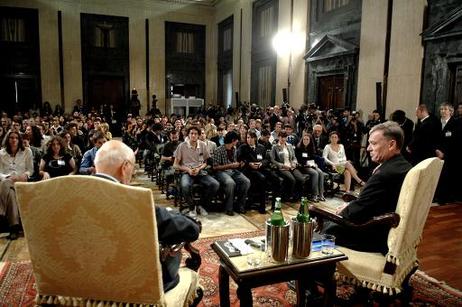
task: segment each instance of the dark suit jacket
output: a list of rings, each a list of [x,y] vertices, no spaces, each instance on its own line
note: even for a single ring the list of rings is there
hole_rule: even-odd
[[[191,242],[197,240],[200,232],[199,227],[194,221],[185,216],[178,213],[173,213],[169,212],[164,208],[155,206],[156,220],[158,232],[158,239],[160,244],[165,245],[171,245],[183,242]],[[164,291],[174,288],[179,283],[178,268],[179,270],[180,261],[180,257],[171,257],[166,259],[166,261],[161,262]],[[95,176],[109,180],[116,181],[111,177],[101,173],[99,174],[95,174]]]
[[[421,161],[427,158],[434,157],[435,155],[435,151],[439,142],[439,138],[441,129],[441,124],[439,120],[434,117],[431,115],[422,122],[420,121],[416,124],[414,133],[411,141],[408,146],[411,150],[411,161],[414,166]]]
[[[266,168],[268,167],[270,163],[268,159],[267,160],[266,150],[265,146],[262,145],[257,143],[254,151],[248,144],[243,144],[238,148],[237,153],[237,160],[240,161],[244,161],[245,163],[245,169],[250,170],[254,170],[249,167],[249,162],[262,162],[262,168]],[[260,155],[261,159],[258,159]]]
[[[441,131],[439,140],[438,149],[442,151],[445,155],[444,159],[447,160],[457,159],[455,158],[460,154],[461,138],[460,134],[462,129],[462,121],[458,120],[451,116],[450,118],[444,127]]]
[[[367,182],[357,199],[353,201],[339,214],[346,219],[356,223],[363,223],[371,219],[376,216],[395,211],[402,184],[407,173],[412,167],[401,154],[389,160],[384,162],[370,178]],[[337,243],[342,246],[349,247],[357,250],[366,251],[381,252],[385,254],[388,250],[387,241],[388,234],[390,227],[386,226],[380,226],[374,227],[367,231],[359,233],[350,231],[336,224],[327,226],[331,227],[325,231],[331,233],[337,235]]]
[[[322,134],[319,138],[320,139],[317,139],[313,136],[312,140],[315,147],[316,154],[320,156],[322,156],[322,155],[324,148],[328,143],[328,138],[326,135]]]

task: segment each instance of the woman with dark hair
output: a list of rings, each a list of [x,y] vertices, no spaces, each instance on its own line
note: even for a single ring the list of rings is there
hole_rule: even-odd
[[[24,148],[23,140],[21,134],[15,131],[11,131],[7,133],[3,143],[3,147],[0,151],[0,174],[6,175],[9,178],[15,182],[18,181],[26,181],[32,175],[33,169],[32,151],[28,148]]]
[[[49,116],[53,114],[53,111],[49,102],[47,101],[45,101],[40,111],[40,115],[43,117],[44,116]]]
[[[28,181],[29,177],[33,174],[33,157],[32,152],[29,148],[25,148],[20,133],[15,131],[11,131],[7,133],[3,143],[3,147],[0,151],[0,216],[5,216],[8,222],[10,229],[10,239],[14,241],[17,237],[20,229],[19,214],[14,187],[14,182]]]
[[[300,165],[300,170],[303,174],[307,174],[310,176],[311,186],[311,192],[309,197],[311,201],[316,202],[321,201],[325,201],[324,194],[324,182],[326,174],[319,168],[315,161],[315,150],[312,135],[307,133],[304,133],[302,138],[296,147],[295,152],[298,161]]]
[[[295,189],[297,182],[302,188],[302,190],[305,190],[305,185],[307,176],[303,174],[297,169],[298,163],[293,146],[287,142],[287,134],[284,130],[278,133],[278,142],[272,146],[270,154],[272,164],[277,168],[278,173],[283,179],[285,183],[288,188],[288,193],[282,196],[288,197],[288,201],[296,201]],[[306,194],[302,192],[303,196]]]
[[[46,154],[41,158],[39,169],[39,174],[43,180],[60,176],[64,176],[75,172],[75,162],[72,156],[65,150],[66,146],[62,138],[58,136],[53,136],[49,142]]]
[[[61,105],[61,104],[58,103],[55,107],[55,110],[53,114],[55,116],[60,116],[64,114],[64,111]]]
[[[356,170],[350,161],[348,161],[346,155],[344,147],[342,144],[339,144],[339,135],[337,131],[332,131],[329,136],[330,143],[326,145],[323,151],[323,157],[327,165],[328,165],[336,172],[344,175],[344,181],[345,191],[348,192],[350,191],[351,183],[351,178],[353,178],[363,187],[365,183],[358,175]]]
[[[65,147],[65,152],[69,154],[73,157],[76,164],[76,169],[78,169],[79,164],[82,158],[82,153],[79,146],[75,144],[72,143],[72,137],[69,131],[65,131],[61,134],[61,138],[63,139]]]
[[[246,143],[247,141],[247,136],[248,126],[244,124],[242,124],[239,128],[239,136],[240,138],[238,144],[235,146],[238,147],[241,145]]]
[[[36,126],[27,126],[25,132],[25,133],[29,135],[30,145],[34,147],[39,149],[42,148],[43,144],[43,137],[40,128]]]

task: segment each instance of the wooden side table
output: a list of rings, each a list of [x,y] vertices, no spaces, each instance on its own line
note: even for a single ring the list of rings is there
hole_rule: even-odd
[[[324,306],[333,306],[333,299],[336,294],[336,283],[334,277],[336,263],[348,258],[341,252],[335,249],[333,254],[329,255],[325,255],[318,251],[312,251],[309,257],[304,259],[289,258],[287,262],[274,262],[266,257],[262,257],[263,261],[259,267],[252,267],[247,264],[247,256],[230,257],[215,243],[211,244],[212,249],[216,252],[220,259],[219,280],[220,306],[230,306],[229,293],[229,277],[231,276],[238,286],[237,293],[241,306],[252,306],[252,296],[251,289],[256,287],[293,280],[296,280],[297,305],[302,307],[306,299],[306,290],[311,281],[317,281],[322,283],[325,287],[324,302]],[[257,253],[263,253],[265,252],[255,251]]]

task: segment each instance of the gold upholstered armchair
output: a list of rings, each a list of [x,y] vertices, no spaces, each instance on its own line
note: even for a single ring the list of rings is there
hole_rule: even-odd
[[[153,197],[150,189],[123,185],[93,176],[67,176],[34,183],[16,183],[16,190],[25,236],[29,250],[38,292],[36,302],[40,304],[48,304],[88,306],[118,306],[127,303],[149,306],[185,306],[197,304],[203,294],[199,288],[197,270],[200,263],[196,258],[194,270],[186,267],[179,268],[180,283],[165,294],[163,290],[161,265]],[[189,257],[187,263],[194,263]]]
[[[396,211],[377,217],[363,225],[352,224],[345,221],[339,216],[315,206],[310,206],[310,213],[320,219],[327,218],[345,226],[367,231],[368,227],[373,224],[388,224],[392,227],[389,232],[387,242],[389,251],[385,256],[380,253],[361,252],[339,246],[338,249],[348,256],[348,260],[337,263],[336,275],[339,279],[381,294],[382,298],[400,294],[404,300],[409,299],[410,290],[407,286],[407,281],[410,276],[418,268],[417,249],[432,201],[442,167],[443,161],[436,158],[430,158],[423,161],[411,169],[406,176],[401,189]]]

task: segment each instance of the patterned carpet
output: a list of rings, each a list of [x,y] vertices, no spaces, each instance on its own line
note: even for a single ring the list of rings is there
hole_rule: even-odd
[[[34,306],[34,300],[36,292],[32,268],[30,261],[20,261],[18,262],[8,262],[0,263],[0,306]],[[210,246],[214,241],[238,237],[249,237],[262,235],[262,231],[254,231],[245,233],[223,236],[203,238],[194,244],[200,251],[202,259],[202,264],[200,268],[200,282],[204,289],[204,298],[199,306],[219,306],[218,271],[219,266],[218,257],[212,250]],[[414,289],[412,306],[462,306],[462,292],[450,287],[444,283],[433,278],[418,270],[411,278],[410,282]],[[296,303],[295,292],[289,289],[286,283],[272,285],[256,288],[252,290],[254,306],[291,306]],[[236,284],[230,281],[230,298],[231,306],[239,306],[239,301],[236,294]],[[338,287],[337,294],[341,296],[352,291],[351,287],[343,285]]]

